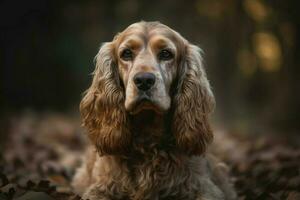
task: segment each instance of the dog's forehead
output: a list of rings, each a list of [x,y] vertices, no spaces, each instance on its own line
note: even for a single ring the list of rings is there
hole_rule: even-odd
[[[125,29],[124,31],[132,29],[138,29],[142,30],[146,32],[149,32],[153,30],[159,29],[164,30],[162,29],[166,29],[170,31],[172,30],[171,28],[159,22],[147,22],[141,21],[143,22],[140,22],[132,24]]]
[[[171,39],[175,37],[175,31],[165,25],[162,24],[157,22],[140,22],[131,25],[124,30],[124,31],[120,33],[120,38],[122,41],[126,40],[130,38],[139,38],[146,42],[148,42],[153,38],[159,36],[162,38]]]

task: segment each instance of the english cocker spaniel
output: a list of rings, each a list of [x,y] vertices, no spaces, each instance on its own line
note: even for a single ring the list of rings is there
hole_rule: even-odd
[[[85,161],[74,177],[73,184],[75,191],[85,199],[96,200],[209,200],[235,199],[235,193],[229,181],[224,166],[211,157],[205,154],[206,146],[212,141],[213,136],[208,117],[214,106],[214,98],[203,67],[199,48],[191,44],[178,33],[165,25],[158,22],[142,22],[131,25],[122,32],[116,35],[112,42],[104,43],[96,57],[96,65],[91,86],[86,92],[80,106],[84,126],[86,127],[88,136],[92,144],[85,157]]]

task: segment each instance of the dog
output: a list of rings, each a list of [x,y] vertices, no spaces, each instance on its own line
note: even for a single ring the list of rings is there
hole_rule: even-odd
[[[95,58],[96,65],[91,85],[86,92],[80,104],[80,110],[83,121],[83,125],[87,130],[87,134],[91,143],[82,166],[77,170],[73,182],[74,189],[83,199],[100,200],[207,200],[235,199],[236,195],[231,183],[225,166],[210,155],[205,153],[208,145],[213,140],[213,135],[209,120],[209,116],[215,105],[214,97],[202,63],[201,52],[200,48],[190,43],[178,33],[167,26],[157,22],[146,22],[142,21],[131,25],[122,32],[116,35],[111,42],[104,43]]]

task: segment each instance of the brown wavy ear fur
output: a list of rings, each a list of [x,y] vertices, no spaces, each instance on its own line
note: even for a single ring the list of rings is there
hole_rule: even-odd
[[[95,145],[100,155],[109,154],[114,154],[123,152],[130,141],[130,136],[127,124],[127,117],[124,106],[125,95],[123,89],[120,84],[118,70],[113,58],[113,43],[105,43],[101,48],[95,58],[96,62],[96,66],[93,75],[93,80],[90,88],[86,91],[85,95],[80,104],[80,110],[83,120],[83,124],[88,130],[88,135],[90,139]]]
[[[173,131],[177,146],[181,151],[190,155],[201,155],[205,150],[208,143],[212,141],[213,136],[211,128],[209,123],[208,116],[213,109],[215,103],[213,94],[212,94],[209,83],[207,79],[206,74],[202,65],[202,59],[200,54],[200,50],[196,45],[186,44],[186,49],[185,56],[183,56],[183,62],[179,71],[177,94],[175,94],[174,101],[174,107],[175,109],[173,117]]]

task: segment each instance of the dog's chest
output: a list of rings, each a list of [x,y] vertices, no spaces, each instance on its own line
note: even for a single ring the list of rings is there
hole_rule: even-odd
[[[131,186],[128,192],[128,199],[133,200],[144,200],[149,199],[153,200],[184,199],[191,199],[194,195],[192,191],[190,191],[189,182],[191,182],[193,177],[191,175],[189,168],[184,163],[176,162],[168,157],[157,157],[157,158],[139,163],[130,163],[128,166],[129,177],[131,181]]]

